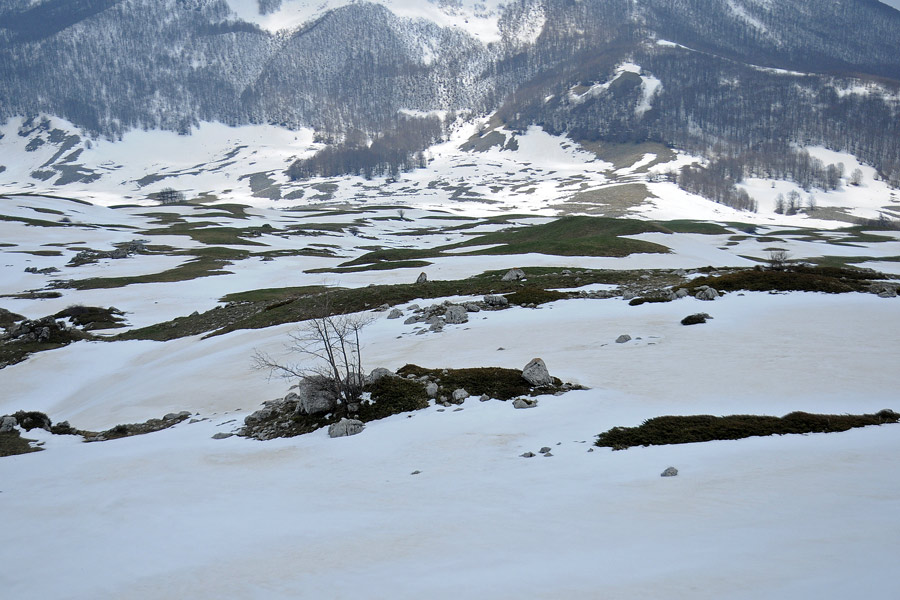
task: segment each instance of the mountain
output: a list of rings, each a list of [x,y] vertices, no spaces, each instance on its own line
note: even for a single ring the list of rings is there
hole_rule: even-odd
[[[44,114],[62,117],[92,135],[117,139],[131,129],[161,129],[188,133],[204,121],[314,128],[325,142],[345,140],[348,132],[361,131],[363,144],[387,135],[399,140],[424,115],[472,116],[496,113],[501,123],[518,132],[534,125],[578,139],[624,142],[651,141],[709,156],[737,156],[754,164],[781,160],[795,146],[819,145],[854,154],[900,185],[900,12],[874,0],[813,1],[730,0],[712,4],[702,0],[528,0],[482,3],[457,0],[358,2],[327,2],[224,0],[12,0],[0,8],[0,119]],[[434,142],[435,135],[420,134],[402,150],[407,153]]]

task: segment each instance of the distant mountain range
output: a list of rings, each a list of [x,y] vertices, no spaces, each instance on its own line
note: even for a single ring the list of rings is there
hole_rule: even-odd
[[[349,132],[368,140],[408,138],[409,123],[428,116],[463,118],[494,113],[509,129],[522,130],[533,124],[580,139],[626,142],[650,140],[708,155],[782,155],[795,145],[816,144],[852,153],[879,169],[883,176],[900,183],[900,13],[877,0],[722,0],[521,0],[484,3],[456,0],[358,2],[279,0],[6,0],[0,7],[0,119],[45,114],[63,117],[92,134],[114,138],[133,128],[174,130],[186,133],[203,120],[235,125],[259,123],[316,128],[324,140],[345,141]],[[413,146],[431,143],[432,135],[412,135]]]

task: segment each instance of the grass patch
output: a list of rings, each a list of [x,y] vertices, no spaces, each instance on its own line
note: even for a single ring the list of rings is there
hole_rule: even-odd
[[[520,305],[538,305],[564,299],[570,296],[568,293],[545,289],[533,286],[529,286],[506,295],[507,300],[512,304]]]
[[[429,403],[424,384],[418,381],[397,377],[386,376],[371,384],[366,388],[371,394],[372,403],[362,403],[358,412],[358,418],[365,422],[385,418],[391,415],[423,409],[428,407]]]
[[[886,409],[875,414],[851,415],[834,415],[794,412],[782,417],[747,415],[735,415],[720,417],[707,415],[685,416],[666,416],[650,419],[637,427],[615,427],[597,436],[596,446],[612,448],[618,450],[636,446],[664,445],[740,439],[749,437],[794,434],[840,432],[853,428],[894,423],[900,420],[900,414]]]
[[[389,270],[405,268],[425,268],[433,263],[421,260],[405,260],[403,261],[388,261],[355,267],[346,267],[324,268],[305,270],[304,273],[312,274],[325,273],[348,273],[378,270]]]
[[[178,222],[164,228],[146,230],[141,233],[148,236],[162,235],[180,235],[189,237],[196,242],[208,245],[235,245],[266,246],[264,244],[243,238],[257,236],[260,230],[251,228],[239,228],[223,227],[211,222],[200,222],[192,223]]]
[[[36,441],[21,437],[18,431],[0,433],[0,457],[12,456],[41,451],[43,448],[33,447],[29,443]]]
[[[692,280],[685,288],[693,290],[705,284],[721,291],[802,291],[831,293],[862,292],[866,291],[871,280],[885,277],[875,272],[849,268],[822,266],[796,266],[786,270],[770,270],[759,267],[732,272],[716,277],[703,277]]]
[[[438,383],[443,393],[449,396],[456,389],[464,389],[473,396],[487,395],[494,399],[507,400],[526,395],[532,396],[547,393],[547,388],[535,389],[522,377],[522,370],[492,367],[453,369],[429,369],[411,364],[407,364],[396,372],[403,377],[410,375],[418,377],[426,376]],[[559,386],[563,383],[554,377],[554,386]]]
[[[18,251],[12,251],[12,253],[28,254],[28,255],[48,257],[53,257],[62,256],[62,252],[57,250],[22,250]]]
[[[302,286],[300,287],[272,288],[261,289],[228,294],[220,299],[220,302],[232,303],[243,302],[262,302],[266,303],[275,302],[280,302],[286,300],[292,300],[304,295],[324,293],[329,288],[326,286]]]

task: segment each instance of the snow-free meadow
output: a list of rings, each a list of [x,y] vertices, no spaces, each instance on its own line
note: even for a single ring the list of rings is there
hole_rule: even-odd
[[[237,198],[160,208],[143,199],[115,202],[117,187],[49,197],[40,189],[0,196],[0,307],[33,320],[75,305],[115,307],[123,312],[124,328],[98,331],[96,339],[47,350],[0,369],[0,415],[31,409],[91,431],[189,410],[192,418],[164,431],[96,443],[36,430],[27,433],[44,451],[0,458],[1,563],[3,597],[92,598],[813,598],[895,598],[892,570],[900,545],[900,427],[888,425],[831,433],[613,450],[592,446],[600,432],[663,415],[782,415],[795,411],[836,414],[897,410],[898,300],[868,293],[732,292],[710,303],[691,298],[632,306],[622,298],[574,297],[540,305],[469,314],[469,322],[434,332],[373,309],[362,339],[365,370],[416,364],[430,368],[521,367],[538,356],[553,375],[586,389],[539,397],[536,409],[516,410],[509,401],[468,399],[458,407],[437,406],[370,422],[359,436],[331,439],[325,431],[262,442],[237,436],[213,440],[215,433],[235,433],[262,402],[286,395],[290,384],[252,368],[253,352],[280,353],[294,323],[159,341],[112,337],[241,304],[240,294],[272,288],[327,286],[363,290],[372,285],[412,284],[421,271],[432,281],[454,281],[519,266],[573,271],[570,290],[622,292],[618,285],[578,282],[590,270],[626,271],[637,287],[660,270],[688,280],[705,268],[753,267],[779,248],[796,260],[877,268],[888,277],[900,274],[900,239],[895,232],[866,230],[804,216],[743,215],[658,182],[645,183],[655,196],[626,213],[659,224],[659,229],[617,238],[657,244],[660,250],[619,256],[553,256],[536,247],[500,255],[508,227],[543,226],[569,210],[546,208],[578,187],[579,168],[593,187],[606,185],[612,169],[561,145],[536,172],[552,173],[529,194],[510,194],[500,206],[438,194],[417,196],[435,172],[410,173],[405,196],[347,202],[359,181],[342,182],[326,201]],[[485,175],[498,160],[518,179],[521,162],[494,148],[466,165],[438,150],[434,162],[447,177]],[[819,201],[868,217],[891,192],[868,177],[868,191],[845,188]],[[537,163],[544,134],[530,131],[518,144]],[[615,177],[639,179],[654,158],[642,156]],[[119,259],[100,254],[141,239],[145,249]],[[711,314],[710,322],[685,328],[679,320],[698,311]],[[391,307],[404,311],[444,299],[422,296]],[[461,245],[477,236],[497,236],[478,246]],[[762,195],[782,188],[752,181]],[[659,477],[671,465],[679,476]],[[389,258],[380,266],[374,248]]]

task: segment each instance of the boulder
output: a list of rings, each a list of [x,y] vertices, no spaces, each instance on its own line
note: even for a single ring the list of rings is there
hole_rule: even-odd
[[[668,467],[661,473],[661,477],[673,477],[678,475],[678,470],[674,467]]]
[[[327,378],[323,377],[308,377],[301,382],[296,388],[297,413],[307,415],[321,414],[333,411],[337,406],[338,402],[334,392],[328,384]]]
[[[523,270],[517,268],[513,268],[506,273],[502,278],[502,281],[515,281],[525,279],[526,275]]]
[[[490,307],[503,307],[508,305],[509,303],[508,299],[504,296],[500,295],[485,295],[483,300],[486,305]]]
[[[3,416],[0,420],[0,433],[6,433],[14,431],[18,423],[15,417],[11,416]]]
[[[618,344],[626,343],[627,342],[632,340],[631,336],[626,334],[622,334],[614,341]]]
[[[467,311],[465,307],[458,305],[452,305],[447,308],[444,314],[444,318],[447,324],[462,324],[468,322]]]
[[[425,272],[421,272],[416,281],[417,284],[422,284],[427,282],[428,280],[427,276]]]
[[[328,435],[332,438],[351,436],[361,433],[365,426],[363,422],[358,420],[343,418],[340,421],[329,426],[328,431]]]
[[[699,313],[690,315],[681,320],[681,324],[686,326],[688,325],[701,324],[706,323],[707,320],[712,318],[709,314],[705,313]]]
[[[534,358],[524,367],[522,374],[523,378],[532,386],[543,386],[552,384],[552,379],[544,361],[540,358]]]
[[[460,404],[471,395],[463,388],[459,388],[454,390],[451,396],[451,401],[456,404]]]
[[[429,382],[426,386],[426,393],[429,398],[436,398],[438,394],[439,388],[437,384],[433,382]]]
[[[386,318],[390,319],[397,319],[403,316],[403,312],[399,309],[396,308],[392,310],[391,311]]]
[[[477,304],[473,302],[469,302],[464,305],[467,312],[479,312],[481,311],[481,307]]]
[[[719,292],[713,288],[705,285],[698,288],[695,294],[695,298],[705,301],[711,301],[716,299],[720,297]]]
[[[538,403],[537,399],[522,398],[518,398],[513,401],[513,406],[517,409],[525,409],[537,407]]]
[[[392,372],[385,368],[375,368],[366,378],[365,383],[370,384],[374,383],[385,377],[392,377],[397,376]]]

